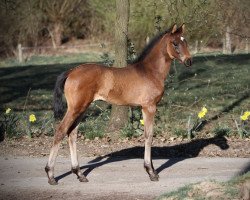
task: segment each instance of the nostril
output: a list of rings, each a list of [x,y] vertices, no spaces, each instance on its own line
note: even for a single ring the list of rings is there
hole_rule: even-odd
[[[189,63],[191,67],[192,64],[192,59],[189,59]]]
[[[189,58],[185,60],[184,64],[188,67],[192,65],[192,60]]]

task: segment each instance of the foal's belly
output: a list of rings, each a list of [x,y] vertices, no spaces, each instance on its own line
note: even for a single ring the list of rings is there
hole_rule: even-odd
[[[160,98],[162,98],[158,96],[161,96],[162,92],[158,92],[143,90],[145,91],[131,90],[127,89],[126,91],[125,89],[121,91],[114,91],[112,90],[105,94],[103,93],[99,93],[95,94],[94,99],[94,101],[98,100],[102,100],[112,104],[128,106],[141,106],[153,104]]]

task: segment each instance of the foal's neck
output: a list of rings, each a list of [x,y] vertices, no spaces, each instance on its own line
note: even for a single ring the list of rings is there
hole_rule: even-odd
[[[150,71],[152,75],[162,82],[164,82],[169,72],[171,64],[171,60],[172,61],[170,57],[164,55],[161,50],[161,47],[156,48],[152,49],[152,51],[146,56],[142,62],[142,64],[146,71]]]

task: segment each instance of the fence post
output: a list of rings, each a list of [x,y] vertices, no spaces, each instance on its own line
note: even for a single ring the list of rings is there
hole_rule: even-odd
[[[226,36],[225,43],[225,48],[227,49],[225,49],[227,54],[231,54],[232,52],[231,40],[230,33],[231,30],[229,26],[227,26],[226,29],[226,34],[225,38]]]
[[[223,40],[223,54],[226,54],[226,39],[225,38],[221,39]]]
[[[22,64],[23,60],[22,48],[21,44],[18,44],[18,60],[20,64],[21,62]]]
[[[249,52],[249,45],[247,37],[246,40],[245,53],[248,54]]]
[[[198,52],[198,40],[196,40],[195,43],[194,54],[197,54]]]

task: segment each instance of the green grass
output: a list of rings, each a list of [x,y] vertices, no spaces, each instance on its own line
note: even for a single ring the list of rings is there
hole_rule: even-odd
[[[197,120],[197,114],[203,106],[207,106],[208,112],[205,118],[209,123],[205,125],[201,132],[196,133],[196,137],[202,137],[206,135],[226,134],[225,135],[237,134],[234,120],[240,121],[240,115],[245,111],[250,109],[250,55],[241,54],[229,56],[223,55],[215,56],[215,55],[195,57],[191,68],[187,68],[176,62],[171,69],[170,74],[165,83],[165,92],[163,97],[157,108],[158,110],[155,122],[155,133],[163,136],[167,138],[176,135],[179,137],[186,137],[187,123],[189,116],[192,124]],[[52,93],[56,78],[60,73],[76,66],[80,63],[92,61],[100,61],[95,56],[90,55],[86,57],[78,55],[67,57],[47,57],[30,59],[26,65],[21,66],[14,63],[8,65],[7,62],[1,62],[0,77],[1,81],[0,88],[0,107],[3,111],[9,107],[16,112],[40,113],[51,112],[52,108]],[[89,134],[88,138],[94,138],[91,134],[101,137],[103,136],[99,133],[104,131],[108,121],[110,107],[103,103],[104,107],[102,111],[93,104],[86,114],[86,125],[82,126],[81,131]],[[133,108],[133,126],[128,131],[134,130],[136,135],[142,128],[138,123],[141,118],[140,108]],[[81,58],[81,62],[73,63]],[[56,62],[58,64],[46,64]],[[123,135],[127,135],[123,130]],[[131,137],[131,132],[127,136]],[[96,126],[99,128],[92,129]],[[132,116],[132,111],[129,115]]]
[[[213,130],[213,134],[216,136],[230,136],[231,130],[228,126],[224,124],[225,125],[221,126],[220,125],[215,127]]]
[[[243,111],[250,109],[250,78],[250,55],[221,56],[200,57],[194,58],[194,65],[189,69],[179,65],[176,65],[177,73],[175,73],[166,80],[166,87],[165,94],[158,108],[158,115],[166,117],[162,121],[171,125],[168,130],[171,132],[177,127],[180,129],[185,129],[189,115],[194,121],[197,117],[197,114],[200,110],[202,106],[206,106],[208,110],[206,117],[215,128],[219,124],[229,124],[229,128],[236,130],[232,122],[233,118],[239,120],[239,117]]]
[[[188,195],[188,193],[191,189],[192,191],[193,185],[191,184],[189,185],[187,185],[178,189],[178,191],[173,191],[169,193],[167,193],[159,197],[158,200],[165,199],[167,199],[171,197],[176,197],[173,199],[180,200],[185,199]]]
[[[71,53],[64,55],[49,56],[43,55],[45,56],[39,55],[40,56],[34,55],[30,57],[31,58],[25,60],[23,63],[19,63],[17,59],[16,58],[12,58],[4,60],[0,60],[0,68],[2,67],[6,67],[34,65],[42,65],[61,64],[70,64],[74,63],[93,62],[100,62],[101,60],[100,56],[99,54],[89,53],[80,53],[70,54]]]
[[[215,181],[208,181],[199,183],[191,184],[181,187],[175,191],[163,194],[156,199],[159,200],[168,200],[172,199],[177,200],[181,200],[186,198],[190,199],[199,200],[215,200],[220,199],[224,200],[231,199],[241,199],[242,192],[242,188],[243,184],[250,181],[250,172],[240,176],[235,177],[230,180],[229,181],[220,183]]]

